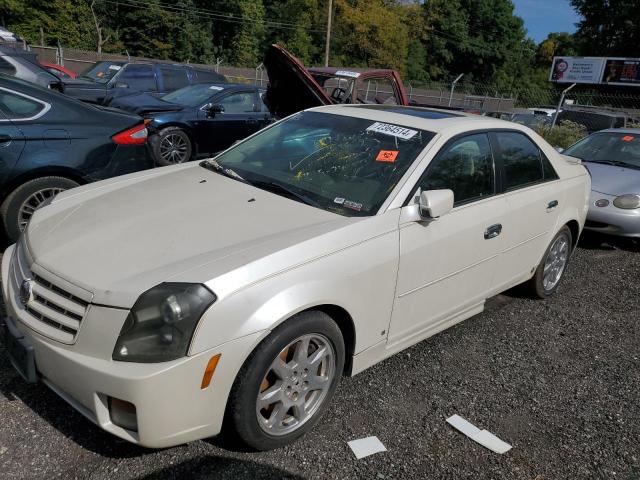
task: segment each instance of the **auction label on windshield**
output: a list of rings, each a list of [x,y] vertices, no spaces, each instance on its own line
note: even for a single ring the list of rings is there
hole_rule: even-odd
[[[418,131],[395,125],[380,122],[376,122],[366,129],[366,130],[393,136],[407,140],[413,138],[418,132]]]
[[[335,73],[336,76],[342,76],[354,78],[358,78],[360,75],[361,74],[357,72],[340,70]]]

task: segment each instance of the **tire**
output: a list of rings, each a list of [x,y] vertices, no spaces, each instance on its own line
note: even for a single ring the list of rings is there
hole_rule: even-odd
[[[9,239],[15,242],[31,217],[34,211],[43,203],[61,192],[78,186],[78,183],[67,178],[51,176],[38,178],[28,181],[15,189],[5,200],[0,208],[0,212],[6,233]]]
[[[292,442],[310,430],[317,422],[327,408],[342,376],[345,356],[344,343],[339,327],[327,314],[317,311],[309,311],[297,315],[278,327],[259,345],[245,362],[234,383],[229,397],[225,419],[225,429],[248,448],[263,451],[281,447]],[[306,339],[309,343],[306,351],[308,359],[314,360],[314,354],[324,349],[325,354],[318,363],[311,364],[298,360],[297,356]],[[269,399],[258,406],[258,397],[264,396],[266,392]],[[274,368],[274,364],[278,364],[279,377]],[[314,370],[321,375],[313,376]]]
[[[157,163],[162,166],[174,165],[186,162],[192,160],[193,148],[191,140],[188,134],[183,130],[178,127],[168,127],[163,129],[159,132],[157,141],[153,144],[153,152]]]
[[[565,224],[553,238],[533,276],[526,285],[530,294],[535,298],[544,299],[554,294],[558,287],[570,258],[572,249],[572,234],[569,228]],[[547,265],[547,272],[544,271]]]

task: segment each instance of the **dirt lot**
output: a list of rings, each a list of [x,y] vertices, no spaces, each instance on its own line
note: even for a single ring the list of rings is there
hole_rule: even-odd
[[[483,478],[552,479],[597,478],[640,479],[640,352],[640,249],[625,244],[601,245],[599,239],[587,238],[577,251],[557,295],[546,301],[532,301],[512,292],[493,299],[482,314],[409,349],[351,379],[344,379],[327,415],[311,434],[286,449],[264,453],[250,453],[233,450],[222,440],[203,441],[159,451],[141,449],[102,432],[42,385],[26,385],[10,366],[4,350],[0,345],[0,478],[7,478],[161,478],[373,478]],[[497,455],[472,442],[446,424],[444,419],[455,412],[513,445],[513,449],[504,455]],[[345,442],[377,434],[389,451],[357,461]]]

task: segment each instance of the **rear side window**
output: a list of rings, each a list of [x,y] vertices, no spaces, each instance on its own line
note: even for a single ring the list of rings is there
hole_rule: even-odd
[[[164,90],[168,92],[169,91],[173,91],[188,85],[187,71],[184,69],[165,67],[161,67],[160,70],[162,74],[164,85]]]
[[[514,132],[496,132],[496,138],[500,151],[505,174],[504,185],[505,190],[511,190],[523,187],[544,181],[558,178],[556,173],[549,161],[540,150],[536,144],[523,134]]]
[[[200,82],[219,82],[217,83],[225,82],[226,80],[223,75],[217,73],[212,71],[200,70],[193,70],[193,74],[195,78],[195,81]]]
[[[124,67],[122,72],[116,77],[116,81],[127,84],[132,89],[143,91],[157,91],[155,76],[153,68],[151,65],[129,64]]]
[[[4,59],[4,58],[0,57],[0,73],[12,76],[14,76],[16,72],[16,70],[13,65]]]
[[[489,141],[486,134],[473,134],[456,140],[442,150],[428,167],[425,175],[418,186],[423,190],[451,189],[454,194],[454,202],[455,206],[485,198],[493,195],[495,191],[494,184],[494,173],[493,158]]]
[[[0,90],[0,110],[10,119],[28,119],[33,117],[42,111],[46,106],[42,103],[34,100],[14,93],[3,90]]]

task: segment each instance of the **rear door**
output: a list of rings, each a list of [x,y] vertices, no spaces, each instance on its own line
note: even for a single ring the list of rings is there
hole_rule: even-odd
[[[477,308],[494,289],[494,275],[500,256],[506,245],[501,230],[509,209],[503,196],[498,194],[496,173],[489,138],[485,132],[460,137],[449,142],[431,162],[418,186],[422,190],[451,189],[454,193],[454,207],[452,211],[432,222],[413,222],[400,226],[400,260],[397,284],[397,293],[389,335],[389,344],[402,345],[444,328],[451,319],[463,313]]]
[[[11,173],[17,164],[25,147],[25,138],[22,132],[18,127],[19,122],[29,122],[45,113],[49,106],[45,103],[35,99],[0,87],[0,190],[3,189],[4,183],[11,177]]]
[[[559,184],[558,176],[550,162],[534,142],[525,133],[513,131],[497,131],[491,135],[498,162],[502,170],[504,195],[509,207],[509,214],[503,227],[503,234],[507,242],[507,249],[502,253],[497,273],[496,284],[509,286],[529,278],[539,263],[556,229],[559,209],[564,201],[564,196]]]

